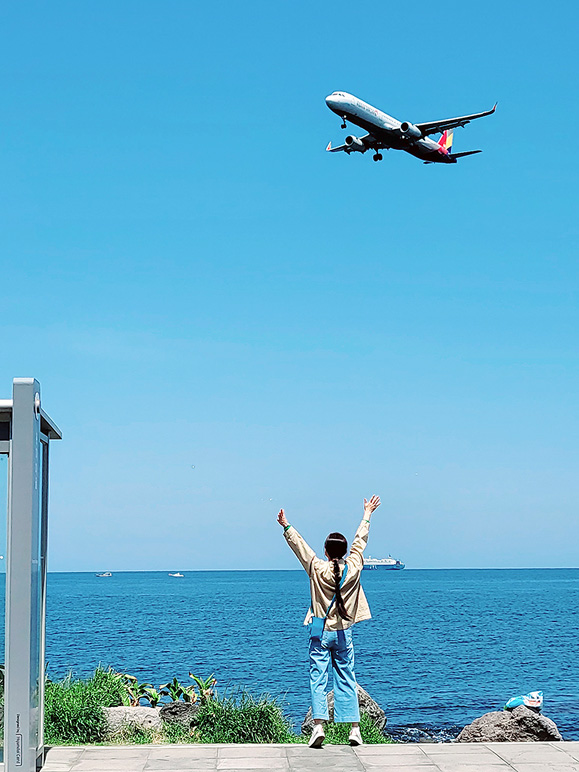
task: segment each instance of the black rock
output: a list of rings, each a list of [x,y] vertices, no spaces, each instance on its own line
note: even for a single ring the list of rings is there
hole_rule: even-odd
[[[177,724],[190,729],[195,723],[195,718],[199,708],[198,703],[187,703],[180,701],[176,701],[162,705],[160,712],[160,716],[162,720],[168,723]]]
[[[534,712],[525,706],[519,706],[510,711],[505,710],[487,713],[474,721],[463,729],[457,739],[458,742],[536,742],[559,741],[563,739],[555,723],[550,719]]]

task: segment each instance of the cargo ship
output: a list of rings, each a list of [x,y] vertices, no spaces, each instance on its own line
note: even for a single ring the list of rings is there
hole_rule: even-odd
[[[363,570],[401,570],[405,568],[405,564],[391,556],[379,559],[368,556],[367,558],[364,558],[364,563]]]

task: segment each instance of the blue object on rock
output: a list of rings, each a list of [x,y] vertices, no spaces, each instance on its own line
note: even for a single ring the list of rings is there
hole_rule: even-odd
[[[543,691],[534,691],[524,695],[514,697],[508,700],[505,706],[505,710],[510,710],[522,705],[538,711],[542,710],[543,700]]]

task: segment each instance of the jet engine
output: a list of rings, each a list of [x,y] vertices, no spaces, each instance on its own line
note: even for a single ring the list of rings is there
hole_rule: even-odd
[[[367,149],[366,145],[358,138],[349,134],[344,140],[345,144],[350,152],[356,151],[364,153]]]
[[[400,126],[400,132],[404,138],[415,140],[422,138],[422,133],[418,127],[408,122],[403,122]]]

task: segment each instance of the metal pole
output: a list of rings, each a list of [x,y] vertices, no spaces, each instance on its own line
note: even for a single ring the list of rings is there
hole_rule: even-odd
[[[5,725],[5,772],[35,772],[38,740],[39,700],[38,660],[34,662],[32,649],[33,638],[38,635],[38,612],[35,589],[39,580],[39,528],[41,479],[40,438],[40,385],[35,379],[15,379],[13,387],[12,436],[10,465],[7,563]]]

